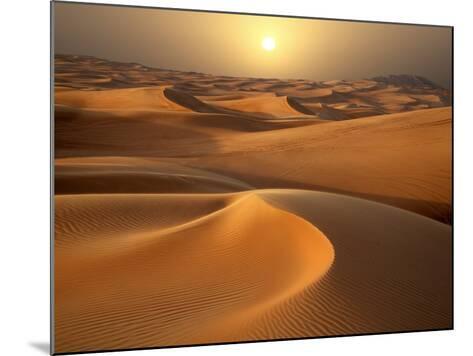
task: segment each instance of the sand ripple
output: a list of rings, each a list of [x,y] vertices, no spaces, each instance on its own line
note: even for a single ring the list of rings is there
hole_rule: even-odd
[[[250,331],[245,324],[258,318],[260,314],[274,308],[318,281],[328,270],[334,260],[334,251],[331,243],[318,229],[300,217],[268,204],[255,193],[227,195],[109,195],[89,195],[57,196],[56,201],[57,238],[56,243],[56,299],[62,301],[56,305],[58,350],[86,350],[131,347],[135,345],[169,345],[207,340],[216,342],[239,329],[241,335]],[[140,320],[139,328],[133,323]]]
[[[286,190],[265,190],[248,193],[218,194],[134,194],[65,195],[56,197],[56,298],[62,302],[56,305],[57,350],[89,350],[133,347],[138,343],[143,346],[169,345],[375,332],[381,327],[386,331],[426,329],[432,325],[449,327],[451,300],[448,295],[451,261],[445,251],[451,250],[450,227],[419,215],[377,203],[326,193]]]

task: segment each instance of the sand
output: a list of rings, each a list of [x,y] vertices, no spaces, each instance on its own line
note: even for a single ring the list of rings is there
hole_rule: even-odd
[[[314,81],[223,77],[150,68],[137,64],[116,63],[91,57],[56,56],[55,129],[55,352],[68,352],[384,332],[452,328],[451,128],[452,114],[448,92],[425,79],[413,76],[392,76],[353,81]]]

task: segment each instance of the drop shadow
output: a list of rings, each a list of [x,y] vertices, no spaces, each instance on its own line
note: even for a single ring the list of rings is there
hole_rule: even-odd
[[[34,348],[40,351],[45,354],[49,355],[50,353],[50,346],[49,342],[29,342],[29,345]]]

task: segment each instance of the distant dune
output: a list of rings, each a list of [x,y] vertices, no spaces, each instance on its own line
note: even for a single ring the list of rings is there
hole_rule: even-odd
[[[133,63],[118,63],[92,57],[59,55],[55,63],[55,352],[66,352],[399,331],[452,328],[452,226],[452,160],[451,144],[452,116],[450,93],[424,78],[412,75],[397,75],[352,81],[341,80],[325,81],[237,78],[151,68]]]
[[[182,72],[152,68],[133,63],[118,63],[85,56],[71,56],[57,55],[55,63],[55,82],[57,90],[66,89],[97,90],[126,88],[173,86],[173,90],[196,97],[205,97],[204,101],[209,101],[216,105],[244,112],[260,113],[269,116],[301,115],[298,108],[295,113],[287,109],[283,99],[273,97],[288,96],[303,109],[302,113],[312,112],[311,106],[323,104],[323,107],[340,111],[348,118],[354,118],[434,107],[449,106],[451,101],[449,91],[438,86],[425,78],[413,75],[394,75],[354,81],[340,80],[318,82],[307,80],[290,80],[247,78],[236,78],[189,72]],[[136,108],[142,101],[142,95],[137,95],[136,100],[122,100],[127,91],[113,93],[115,100],[121,101],[114,109],[129,105]],[[138,90],[143,94],[151,92]],[[267,100],[261,100],[263,95]]]

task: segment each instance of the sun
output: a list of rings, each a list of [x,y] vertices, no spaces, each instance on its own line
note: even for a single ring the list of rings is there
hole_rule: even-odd
[[[264,37],[262,40],[261,45],[264,50],[268,51],[272,51],[274,50],[276,46],[276,42],[274,38],[272,37]]]

